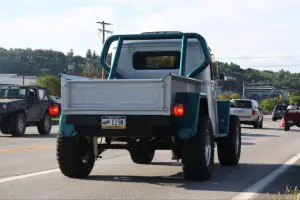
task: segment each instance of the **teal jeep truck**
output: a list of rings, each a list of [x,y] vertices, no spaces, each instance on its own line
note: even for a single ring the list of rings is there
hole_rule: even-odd
[[[217,147],[218,158],[221,165],[228,166],[238,165],[241,152],[241,128],[239,118],[234,115],[230,115],[230,101],[216,101],[215,84],[221,77],[217,72],[210,49],[206,41],[200,34],[194,33],[170,32],[157,32],[125,35],[113,35],[106,40],[100,56],[100,65],[109,75],[107,80],[94,79],[61,74],[61,115],[59,125],[59,135],[57,141],[57,159],[61,173],[70,178],[80,178],[87,177],[92,170],[96,159],[101,157],[102,152],[109,149],[127,149],[133,162],[139,164],[151,164],[157,150],[170,150],[170,158],[173,154],[173,159],[181,161],[185,179],[202,181],[209,180],[213,174],[215,143]],[[118,42],[112,52],[112,65],[108,66],[106,58],[113,42]]]

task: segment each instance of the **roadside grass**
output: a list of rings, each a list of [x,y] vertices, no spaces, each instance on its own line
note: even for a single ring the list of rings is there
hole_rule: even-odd
[[[286,191],[282,194],[281,195],[279,191],[277,195],[273,194],[273,195],[268,194],[269,196],[268,200],[300,200],[300,190],[298,190],[297,186],[293,189],[294,188],[290,188],[286,187]]]

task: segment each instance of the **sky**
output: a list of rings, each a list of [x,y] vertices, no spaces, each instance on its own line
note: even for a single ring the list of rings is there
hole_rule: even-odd
[[[102,38],[99,30],[100,26],[96,21],[104,21],[114,24],[106,27],[115,34],[130,34],[148,31],[168,31],[197,32],[203,36],[212,50],[217,60],[237,63],[243,68],[251,68],[277,71],[281,69],[288,70],[292,72],[300,72],[300,14],[299,10],[300,0],[71,0],[0,0],[0,46],[7,48],[53,49],[66,53],[72,48],[77,55],[85,55],[87,49],[91,49],[99,53],[102,46]]]

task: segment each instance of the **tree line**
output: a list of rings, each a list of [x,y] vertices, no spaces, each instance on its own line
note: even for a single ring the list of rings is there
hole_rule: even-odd
[[[90,49],[87,50],[85,57],[75,55],[72,49],[65,54],[59,51],[38,49],[34,50],[29,48],[25,49],[6,49],[0,47],[0,73],[19,74],[17,75],[32,76],[56,75],[60,73],[71,73],[81,75],[85,75],[96,74],[100,72],[97,66],[99,57],[95,52]]]
[[[77,75],[93,77],[101,77],[101,72],[98,66],[99,64],[99,55],[90,49],[87,50],[85,56],[75,55],[74,51],[71,49],[65,54],[59,51],[43,49],[19,49],[21,48],[10,49],[0,48],[0,73],[10,73],[28,76],[45,76],[50,77],[49,75],[55,76],[60,73],[71,73]],[[245,81],[263,85],[266,84],[273,85],[278,87],[285,88],[293,92],[299,91],[300,85],[300,73],[292,73],[283,69],[278,72],[274,72],[269,70],[262,70],[264,71],[249,68],[244,70],[238,63],[215,61],[218,67],[220,72],[237,78],[237,82],[233,85],[240,85]],[[46,78],[39,78],[40,82],[45,79]],[[58,86],[53,86],[53,88],[58,88]],[[107,60],[109,61],[110,57],[108,56]],[[228,97],[224,97],[223,98],[228,99]]]

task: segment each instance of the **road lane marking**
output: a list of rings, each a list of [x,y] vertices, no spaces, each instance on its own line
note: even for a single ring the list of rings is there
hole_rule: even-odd
[[[48,170],[37,172],[31,173],[22,175],[14,176],[6,178],[0,179],[0,183],[2,183],[15,180],[28,178],[31,177],[43,175],[51,173],[57,172],[60,170],[58,169],[50,169],[52,170]]]
[[[35,150],[40,149],[55,148],[55,145],[43,145],[41,146],[37,146],[27,147],[19,148],[7,149],[3,149],[1,150],[0,148],[0,154],[9,153],[24,151]]]
[[[28,178],[37,176],[44,175],[52,173],[60,172],[61,171],[57,168],[55,169],[45,170],[43,171],[30,173],[21,175],[11,176],[6,178],[0,179],[0,183],[3,183],[16,180]],[[128,155],[128,153],[124,153],[126,154],[122,154],[106,157],[99,159],[100,160],[104,160],[113,158],[120,157]],[[102,162],[95,162],[95,166],[96,165]]]
[[[300,159],[300,151],[299,153],[290,159],[285,163],[274,171],[260,180],[255,183],[231,199],[232,200],[251,200],[255,199],[258,195],[261,195],[259,193],[275,180],[277,177],[281,175],[286,171],[294,164]]]

